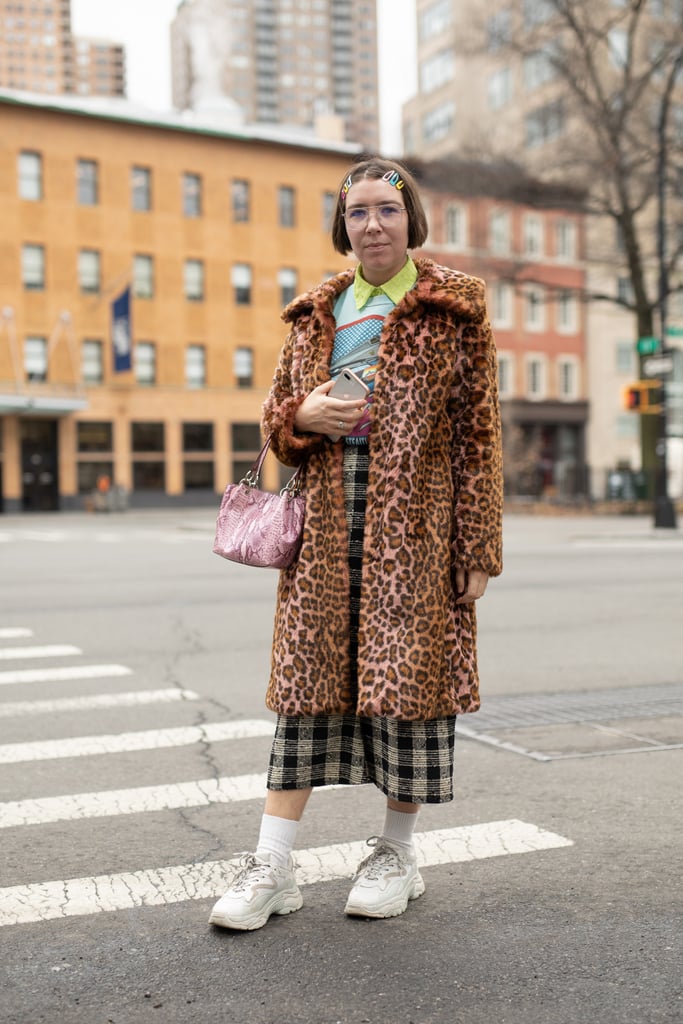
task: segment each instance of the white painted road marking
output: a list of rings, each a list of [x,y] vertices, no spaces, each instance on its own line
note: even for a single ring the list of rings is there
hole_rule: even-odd
[[[113,664],[96,664],[92,665],[72,666],[63,668],[29,669],[0,672],[0,685],[18,684],[23,683],[57,682],[81,679],[108,678],[133,674],[131,669],[123,665]]]
[[[33,631],[30,629],[22,627],[7,627],[3,628],[0,628],[0,640],[26,638],[33,636]]]
[[[239,862],[239,857],[228,860],[180,865],[132,872],[21,885],[0,889],[0,927],[149,906],[167,905],[192,900],[215,898],[222,893]],[[419,866],[426,867],[573,846],[572,840],[518,820],[508,820],[415,834],[415,842]],[[367,843],[360,841],[295,851],[299,884],[306,885],[352,877],[359,861],[368,851]]]
[[[42,658],[80,655],[83,653],[81,649],[72,645],[44,645],[29,647],[30,646],[11,648],[0,648],[0,660],[21,659]]]
[[[0,718],[95,709],[105,709],[181,701],[194,701],[200,699],[199,693],[186,689],[170,688],[164,689],[136,691],[44,700],[23,701],[0,703]]]
[[[54,740],[7,744],[0,747],[0,764],[5,764],[145,750],[150,750],[187,745],[203,742],[208,743],[226,740],[266,736],[272,736],[275,723],[265,720],[239,720],[194,726],[104,735],[85,736]]]
[[[265,798],[267,775],[262,773],[248,775],[205,779],[192,782],[159,785],[121,790],[102,791],[0,803],[0,828],[46,824],[61,821],[98,817],[105,817],[190,807],[206,806],[212,803],[225,803]]]

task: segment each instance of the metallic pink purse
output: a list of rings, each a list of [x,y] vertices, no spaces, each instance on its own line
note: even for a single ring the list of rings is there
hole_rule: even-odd
[[[301,493],[300,466],[279,494],[261,491],[258,487],[261,469],[271,441],[269,436],[257,459],[245,477],[237,484],[227,484],[217,518],[213,552],[227,559],[252,566],[282,569],[292,564],[297,557],[301,543],[305,511],[305,498]]]

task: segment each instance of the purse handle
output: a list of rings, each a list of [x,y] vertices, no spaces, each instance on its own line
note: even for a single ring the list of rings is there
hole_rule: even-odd
[[[266,439],[260,452],[257,458],[241,481],[239,482],[253,488],[258,487],[262,467],[269,449],[271,442],[272,435],[269,435]],[[280,491],[281,495],[287,494],[290,496],[295,496],[299,494],[301,490],[301,484],[300,475],[302,468],[301,464],[295,471],[293,475],[285,486]]]

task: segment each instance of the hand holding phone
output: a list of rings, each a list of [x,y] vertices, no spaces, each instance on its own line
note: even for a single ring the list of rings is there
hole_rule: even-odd
[[[336,379],[333,386],[328,393],[328,397],[344,400],[362,400],[369,394],[370,388],[363,382],[359,376],[349,369],[345,367]],[[333,435],[329,433],[327,436],[333,441],[337,441],[344,435],[340,434]]]

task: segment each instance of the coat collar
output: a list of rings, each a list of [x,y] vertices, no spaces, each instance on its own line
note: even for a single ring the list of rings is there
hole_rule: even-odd
[[[416,258],[415,263],[418,273],[417,282],[396,307],[392,315],[398,310],[404,315],[431,307],[441,314],[449,314],[474,323],[481,322],[486,316],[484,283],[478,279],[447,267],[442,266],[427,258]],[[355,268],[350,268],[296,298],[282,311],[282,319],[287,322],[295,322],[299,317],[315,310],[324,315],[331,315],[337,296],[352,284],[355,276]]]

